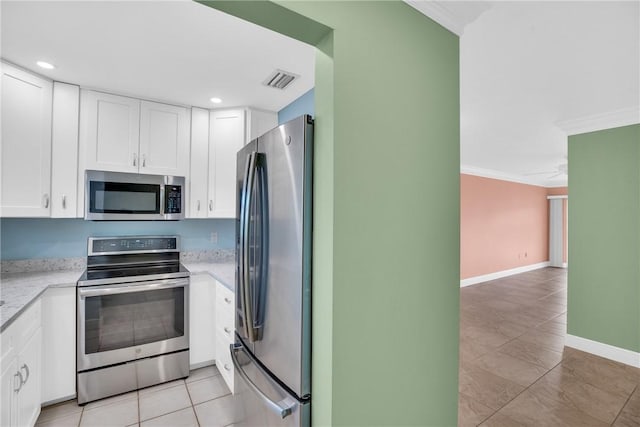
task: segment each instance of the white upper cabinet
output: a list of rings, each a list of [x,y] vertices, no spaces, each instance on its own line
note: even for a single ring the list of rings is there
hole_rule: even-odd
[[[188,174],[189,160],[189,116],[187,108],[87,90],[82,90],[81,127],[81,157],[85,159],[84,165],[80,171],[83,176],[85,169],[125,172],[185,176]]]
[[[51,160],[51,122],[52,100],[52,82],[4,63],[1,63],[2,75],[1,106],[1,184],[0,217],[46,217],[50,216]]]
[[[256,138],[257,138],[278,125],[278,120],[277,113],[268,111],[253,109],[247,109],[246,132],[246,143],[247,143]]]
[[[235,218],[236,214],[236,162],[237,152],[245,145],[245,109],[211,111],[210,116],[209,179],[209,199],[207,208],[209,217],[224,218]]]
[[[53,88],[53,104],[51,182],[51,217],[61,218],[70,217],[76,217],[77,193],[79,105],[79,86],[54,81]]]
[[[191,157],[189,183],[189,188],[187,218],[206,218],[208,210],[207,206],[208,188],[208,167],[209,145],[209,111],[207,110],[193,107],[191,113]]]
[[[83,89],[81,104],[81,146],[85,162],[80,174],[84,176],[84,169],[89,169],[122,172],[138,172],[138,164],[140,113],[140,101],[136,99]]]
[[[139,165],[139,172],[144,173],[166,175],[187,176],[189,167],[189,116],[187,108],[165,104],[145,101],[141,101]]]

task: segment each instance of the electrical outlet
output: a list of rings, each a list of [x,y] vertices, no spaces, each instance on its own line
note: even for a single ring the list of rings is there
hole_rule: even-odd
[[[210,237],[210,243],[215,244],[219,243],[218,242],[218,236],[217,232],[211,232]]]

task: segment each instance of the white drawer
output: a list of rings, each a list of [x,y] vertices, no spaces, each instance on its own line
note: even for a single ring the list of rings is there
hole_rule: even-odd
[[[230,343],[226,341],[222,341],[219,339],[217,339],[216,344],[216,350],[217,354],[216,359],[216,365],[227,385],[232,393],[234,392],[234,368],[229,349]]]
[[[22,347],[36,330],[41,327],[41,302],[39,297],[22,313],[0,334],[1,356],[3,359],[12,354],[14,350]]]

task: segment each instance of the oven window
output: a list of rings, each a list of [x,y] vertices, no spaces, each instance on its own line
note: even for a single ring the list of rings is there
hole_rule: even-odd
[[[85,302],[85,354],[97,353],[145,344],[169,339],[184,336],[185,326],[184,305],[184,287],[109,295],[86,297]]]
[[[90,181],[90,212],[99,213],[127,213],[152,214],[160,212],[160,185],[94,181]]]

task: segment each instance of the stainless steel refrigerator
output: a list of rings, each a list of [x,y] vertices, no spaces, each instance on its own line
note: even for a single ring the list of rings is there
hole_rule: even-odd
[[[313,121],[310,116],[305,115],[281,125],[246,145],[237,155],[237,207],[235,344],[230,348],[235,369],[234,385],[235,389],[236,425],[267,426],[309,426],[311,410],[311,339],[311,240]]]

